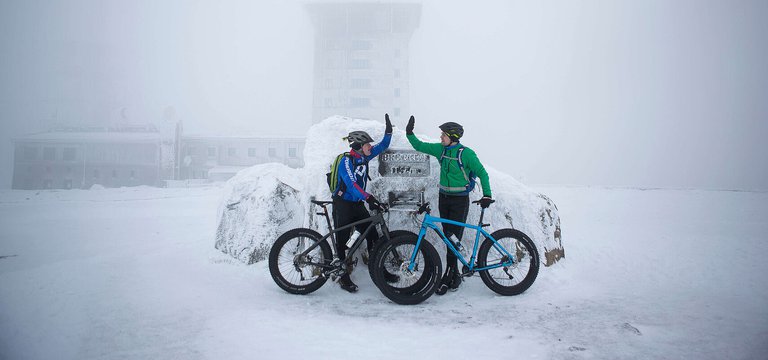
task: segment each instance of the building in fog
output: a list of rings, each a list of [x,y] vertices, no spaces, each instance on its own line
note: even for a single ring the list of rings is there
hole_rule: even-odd
[[[334,115],[368,119],[381,119],[386,112],[395,120],[410,114],[409,103],[410,90],[409,83],[409,43],[412,35],[420,22],[421,4],[393,3],[311,3],[306,5],[315,27],[315,43],[313,101],[313,123]]]
[[[295,168],[303,166],[304,138],[209,137],[203,136],[182,136],[180,126],[167,126],[165,130],[148,125],[104,128],[62,128],[47,132],[28,135],[14,139],[14,158],[13,189],[87,189],[96,184],[107,187],[116,187],[146,185],[153,186],[166,186],[174,180],[193,180],[197,182],[224,181],[240,170],[253,165],[270,162],[282,163]]]
[[[197,179],[207,179],[215,181],[225,180],[231,177],[238,171],[250,166],[257,164],[273,162],[282,163],[294,168],[303,167],[304,138],[270,138],[234,137],[187,136],[183,136],[181,148],[182,156],[180,175],[180,180]]]
[[[112,187],[144,185],[161,186],[163,179],[173,173],[163,168],[162,154],[163,136],[153,127],[112,128],[70,128],[29,135],[14,139],[14,169],[12,189],[54,189],[89,188],[95,184]]]

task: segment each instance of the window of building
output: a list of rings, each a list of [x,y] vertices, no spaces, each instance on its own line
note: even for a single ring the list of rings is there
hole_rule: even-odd
[[[49,166],[47,166],[45,167],[46,173],[50,174],[51,172],[51,167]]]
[[[276,157],[276,148],[272,147],[269,147],[268,152],[269,157]]]
[[[370,79],[363,79],[357,78],[359,79],[352,79],[351,82],[351,88],[354,89],[368,89],[371,87],[371,83]]]
[[[208,153],[208,157],[215,157],[216,155],[216,147],[208,147],[207,151]]]
[[[74,148],[67,148],[63,149],[63,160],[66,161],[72,161],[76,160],[76,149]]]
[[[297,149],[294,147],[290,147],[288,150],[288,156],[292,158],[294,158],[296,157]]]
[[[43,150],[43,159],[46,160],[51,161],[55,160],[55,148],[51,147],[45,147]]]
[[[393,114],[395,115],[393,116],[400,116],[401,111],[399,107],[398,108],[394,108]]]
[[[136,173],[135,170],[130,170],[130,180],[134,180],[135,178]]]
[[[228,148],[228,156],[231,157],[235,157],[237,154],[236,148]]]
[[[187,150],[187,155],[194,156],[192,155],[196,155],[196,148],[194,147],[188,147]]]
[[[69,175],[73,174],[72,173],[72,168],[68,166],[65,169],[66,173]]]
[[[43,184],[43,188],[46,189],[51,189],[52,187],[52,180],[44,180]]]
[[[399,58],[401,54],[401,50],[399,49],[395,49],[394,52],[394,56],[395,58]]]
[[[371,41],[365,40],[361,40],[357,39],[359,40],[353,40],[351,44],[351,49],[354,50],[369,50],[373,47]]]
[[[325,79],[324,83],[324,87],[327,89],[332,89],[334,87],[333,84],[333,80],[331,79]]]
[[[115,169],[113,169],[112,172],[112,178],[116,179],[118,176],[118,171]]]
[[[370,99],[368,98],[364,98],[354,97],[350,99],[350,107],[360,108],[363,107],[370,107]]]
[[[72,181],[71,179],[67,179],[66,181],[65,179],[63,185],[64,189],[72,189]]]
[[[394,97],[400,97],[400,88],[395,88],[394,91]]]
[[[100,173],[98,169],[94,169],[92,173],[94,179],[98,179],[100,177]]]
[[[349,68],[354,69],[368,69],[372,66],[370,66],[370,61],[367,59],[352,59],[349,64]]]
[[[394,69],[394,78],[400,78],[401,74],[401,70],[399,69]]]
[[[334,107],[333,106],[333,102],[331,98],[324,98],[324,104],[326,108]]]
[[[29,146],[24,148],[24,159],[27,160],[36,160],[38,156],[38,148],[36,147],[31,147]]]
[[[256,148],[249,148],[248,151],[248,156],[251,157],[256,157]]]

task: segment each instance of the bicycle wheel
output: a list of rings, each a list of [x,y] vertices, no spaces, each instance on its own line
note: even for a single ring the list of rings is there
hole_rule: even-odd
[[[269,268],[272,278],[279,287],[292,294],[308,294],[320,288],[328,280],[322,275],[323,267],[307,263],[321,264],[330,264],[332,260],[332,253],[329,245],[325,240],[304,257],[298,256],[305,250],[320,240],[322,236],[314,230],[301,228],[297,228],[289,231],[279,237],[272,246],[269,256]]]
[[[515,262],[510,266],[505,266],[479,272],[485,285],[498,294],[508,296],[521,294],[531,286],[536,279],[539,269],[539,255],[533,242],[526,234],[514,229],[501,229],[490,235],[497,240],[498,244],[514,257]],[[508,257],[496,247],[491,239],[486,238],[479,249],[477,267],[493,266],[508,261]]]
[[[418,237],[415,239],[409,236],[400,236],[383,245],[374,259],[373,279],[375,284],[386,297],[396,303],[404,305],[412,305],[421,303],[433,294],[440,277],[441,261],[437,252],[433,246],[425,240],[421,242],[414,261],[416,265],[413,271],[409,271],[410,260],[415,248]],[[384,269],[400,277],[399,281],[394,283],[385,282]]]

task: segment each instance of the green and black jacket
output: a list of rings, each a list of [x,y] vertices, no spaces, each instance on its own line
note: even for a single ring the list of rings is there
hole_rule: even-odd
[[[467,186],[468,182],[463,173],[456,159],[460,148],[464,147],[461,156],[462,163],[467,174],[474,173],[479,179],[481,183],[483,196],[491,197],[491,189],[487,172],[486,171],[473,150],[459,143],[452,146],[444,146],[440,143],[426,143],[421,141],[413,134],[408,134],[407,139],[416,151],[428,154],[436,157],[440,163],[441,168],[440,177],[440,192],[450,195],[459,195],[466,194],[467,190],[458,190]],[[445,158],[441,158],[445,149]]]

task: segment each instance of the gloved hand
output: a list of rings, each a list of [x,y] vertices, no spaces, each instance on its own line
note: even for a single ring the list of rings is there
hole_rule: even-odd
[[[385,134],[391,134],[392,132],[393,131],[391,122],[389,118],[389,115],[385,113],[385,121],[386,125],[385,130]]]
[[[371,209],[381,209],[381,204],[373,195],[369,195],[366,199],[365,201],[366,201]]]
[[[491,197],[483,196],[479,201],[481,208],[483,208],[484,209],[489,207],[492,202],[494,202]]]
[[[414,125],[415,123],[415,119],[413,115],[411,115],[407,124],[406,129],[406,134],[413,134]]]

